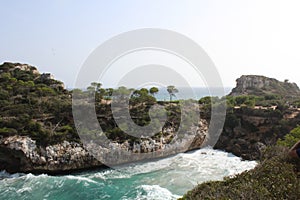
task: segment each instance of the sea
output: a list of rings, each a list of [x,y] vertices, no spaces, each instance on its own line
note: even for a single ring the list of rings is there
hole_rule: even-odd
[[[203,97],[209,96],[218,97],[222,97],[229,94],[231,92],[232,88],[233,87],[210,87],[212,88],[206,87],[177,87],[175,88],[179,91],[176,94],[175,92],[173,97],[172,95],[172,100],[186,100],[190,99],[197,100],[201,99]],[[159,101],[169,101],[170,99],[170,95],[168,92],[166,87],[158,87],[159,91],[153,96]],[[67,88],[70,92],[73,88]],[[149,89],[152,87],[147,87],[145,88]],[[87,89],[82,89],[83,91]]]
[[[75,174],[56,176],[52,176],[44,174],[38,175],[16,173],[18,174],[10,174],[4,171],[0,172],[0,200],[16,200],[20,199],[25,200],[98,200],[102,199],[113,200],[171,200],[180,198],[188,191],[200,183],[216,180],[221,180],[225,177],[232,176],[247,170],[253,169],[258,164],[254,161],[246,161],[230,153],[210,148],[205,148],[187,153],[182,153],[166,158],[148,162],[144,162],[126,165],[113,169],[104,169],[91,171],[87,171]]]
[[[222,88],[218,87],[214,87],[210,88],[206,87],[193,87],[189,88],[185,87],[179,87],[177,88],[178,92],[173,95],[172,100],[186,100],[190,99],[197,100],[201,99],[203,97],[209,96],[213,96],[222,97],[229,94],[232,89],[232,87],[226,87]],[[168,101],[170,100],[170,96],[167,90],[167,88],[161,87],[160,86],[159,91],[156,95],[155,93],[155,98],[159,101]]]

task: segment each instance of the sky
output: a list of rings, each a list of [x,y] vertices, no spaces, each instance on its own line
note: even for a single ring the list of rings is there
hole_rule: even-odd
[[[188,0],[159,0],[95,1],[58,0],[48,1],[29,0],[25,1],[10,0],[0,2],[1,11],[0,16],[0,62],[15,62],[26,63],[38,67],[40,72],[52,72],[56,79],[63,81],[68,88],[72,88],[81,67],[91,53],[100,45],[112,37],[127,31],[144,28],[156,28],[172,30],[184,35],[191,39],[201,46],[213,61],[221,77],[224,87],[234,87],[236,79],[242,75],[262,75],[283,81],[287,79],[300,85],[300,55],[300,1],[296,0]],[[120,70],[110,71],[104,85],[108,87],[114,84],[113,74]]]

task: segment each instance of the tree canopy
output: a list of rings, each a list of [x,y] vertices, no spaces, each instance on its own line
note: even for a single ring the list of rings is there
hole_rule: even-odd
[[[172,86],[168,86],[167,89],[168,92],[170,96],[170,103],[172,101],[172,97],[176,97],[176,93],[178,93],[179,92],[177,88],[176,87],[171,85]]]

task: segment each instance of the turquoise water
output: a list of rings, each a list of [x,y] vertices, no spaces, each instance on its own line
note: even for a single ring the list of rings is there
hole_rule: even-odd
[[[111,169],[95,171],[90,171],[74,175],[57,176],[22,174],[9,174],[4,171],[0,173],[0,199],[6,200],[15,199],[25,199],[32,200],[36,199],[59,200],[75,200],[80,199],[89,200],[95,199],[132,200],[136,199],[143,200],[160,200],[176,199],[180,197],[199,183],[210,180],[221,180],[225,176],[231,176],[237,173],[254,168],[257,162],[251,161],[243,161],[239,158],[229,153],[206,148],[192,152],[179,154],[175,156],[151,162],[133,164],[121,167],[117,169]]]

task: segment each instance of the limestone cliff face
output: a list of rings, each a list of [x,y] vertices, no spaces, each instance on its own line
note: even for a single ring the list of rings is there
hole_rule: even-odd
[[[286,80],[283,82],[281,82],[275,79],[262,76],[252,75],[244,75],[242,76],[236,80],[237,84],[236,88],[234,88],[230,94],[231,96],[246,95],[258,95],[271,94],[275,94],[285,96],[300,96],[300,91],[298,87],[295,83],[291,83]]]
[[[199,124],[199,126],[196,131],[196,134],[191,143],[188,149],[188,150],[192,150],[199,149],[203,144],[205,140],[208,133],[208,129],[209,125],[207,120],[203,119],[200,119]]]
[[[51,173],[55,174],[58,173],[70,171],[90,168],[104,166],[100,162],[91,156],[80,144],[73,142],[69,142],[65,141],[61,144],[54,145],[43,148],[37,146],[35,141],[30,138],[26,136],[19,136],[15,136],[7,137],[0,140],[0,168],[12,173],[17,172]]]
[[[170,145],[165,141],[169,138],[162,138],[161,141],[156,141],[150,138],[132,146],[127,141],[121,144],[113,142],[109,145],[113,148],[109,149],[101,147],[94,143],[88,144],[85,146],[76,142],[71,142],[65,141],[61,143],[44,147],[36,145],[36,141],[27,136],[21,136],[15,135],[0,139],[0,170],[5,170],[11,173],[19,172],[44,173],[52,174],[65,173],[78,170],[89,169],[97,167],[107,167],[98,160],[111,158],[114,163],[123,164],[133,161],[127,156],[134,152],[136,159],[135,157],[134,161],[164,157],[178,153],[174,144]],[[191,144],[188,140],[183,142],[178,145],[188,144],[186,150],[192,150],[200,148],[204,140],[207,133],[208,125],[206,120],[200,119],[199,126],[195,131],[196,133]],[[121,155],[122,151],[118,151],[121,149],[125,151],[124,157]],[[145,153],[152,154],[148,158]],[[111,150],[115,148],[115,152]]]

